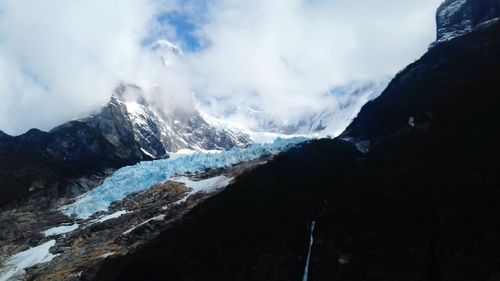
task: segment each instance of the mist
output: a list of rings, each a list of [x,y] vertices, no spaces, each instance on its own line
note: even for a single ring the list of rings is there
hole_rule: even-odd
[[[212,1],[208,8],[208,20],[195,32],[209,45],[206,49],[191,56],[190,62],[198,73],[196,91],[203,92],[202,96],[216,97],[224,102],[210,109],[212,115],[224,115],[230,105],[235,106],[246,104],[264,111],[278,119],[289,119],[307,109],[319,109],[335,105],[335,100],[325,98],[325,93],[334,87],[355,80],[378,80],[390,77],[423,54],[435,37],[434,15],[440,0],[409,1],[405,0],[363,1],[342,0],[330,1],[276,0],[232,1]]]
[[[209,1],[87,0],[66,1],[62,0],[0,0],[0,129],[10,134],[19,134],[33,127],[48,130],[61,123],[90,114],[106,103],[115,87],[121,82],[138,84],[149,95],[163,99],[169,110],[179,107],[191,108],[194,97],[212,101],[204,110],[215,116],[229,118],[227,111],[239,105],[247,105],[267,112],[277,119],[286,119],[301,115],[301,111],[318,109],[333,105],[336,99],[325,99],[325,93],[331,88],[356,80],[377,80],[393,75],[423,54],[435,37],[434,13],[441,0],[411,1],[407,0],[355,1],[339,0],[335,1],[315,0],[238,1],[232,0]],[[166,39],[184,48],[184,53],[175,59],[167,68],[151,45],[157,39]],[[183,16],[183,24],[158,20],[172,13]]]

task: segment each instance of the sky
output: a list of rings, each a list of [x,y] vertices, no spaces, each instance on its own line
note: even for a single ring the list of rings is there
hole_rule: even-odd
[[[309,110],[329,106],[322,97],[330,88],[359,80],[379,80],[393,75],[421,56],[435,38],[435,11],[442,0],[246,0],[36,0],[0,0],[0,130],[15,135],[34,127],[46,130],[72,119],[86,116],[96,111],[108,101],[114,88],[121,82],[137,84],[149,95],[161,98],[171,111],[175,108],[191,108],[196,99],[211,101],[210,114],[223,115],[238,106],[245,105],[265,111],[277,119],[292,118],[303,110]],[[183,54],[167,67],[154,47],[157,40],[167,40],[182,48]]]

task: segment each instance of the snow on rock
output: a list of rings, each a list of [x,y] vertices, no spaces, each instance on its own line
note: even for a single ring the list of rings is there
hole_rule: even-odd
[[[106,253],[98,257],[104,259],[110,256],[112,256],[116,254],[115,252],[110,252]]]
[[[148,156],[152,158],[153,159],[157,158],[156,157],[144,149],[142,148],[140,148],[143,153]]]
[[[235,128],[216,126],[209,124],[196,109],[192,110],[178,110],[170,107],[161,102],[159,89],[154,90],[150,95],[146,95],[142,89],[135,85],[122,83],[114,92],[104,114],[100,114],[95,122],[106,131],[105,136],[109,136],[108,129],[109,121],[119,124],[119,128],[109,133],[121,133],[124,128],[128,136],[132,136],[140,149],[140,154],[148,158],[159,159],[167,157],[166,151],[175,152],[181,149],[201,150],[206,149],[229,149],[235,146],[240,147],[246,147],[251,141],[247,135]],[[116,140],[112,138],[110,142],[114,144]]]
[[[448,5],[444,5],[442,9],[438,11],[437,16],[443,18],[443,22],[444,21],[450,22],[450,17],[459,12],[462,10],[466,2],[466,0],[454,0],[456,1],[451,1]]]
[[[26,269],[33,266],[37,264],[48,262],[58,255],[50,254],[49,249],[57,243],[54,239],[40,245],[18,253],[7,259],[0,270],[0,281],[15,280],[20,280]]]
[[[79,228],[79,224],[75,223],[74,224],[68,225],[63,225],[51,228],[42,232],[46,237],[52,236],[59,235],[71,232]]]
[[[88,218],[93,214],[100,211],[107,211],[111,203],[119,201],[123,199],[130,194],[148,189],[156,184],[166,181],[175,176],[191,173],[202,172],[209,169],[226,168],[242,162],[253,160],[265,155],[274,155],[289,148],[294,145],[307,140],[307,138],[291,138],[289,139],[277,139],[273,143],[261,144],[254,144],[245,149],[238,148],[234,148],[230,150],[223,150],[218,153],[208,152],[197,152],[191,155],[182,156],[175,159],[164,159],[147,162],[143,162],[117,170],[112,176],[106,179],[102,185],[97,187],[79,198],[74,203],[60,208],[64,213],[70,216],[75,215],[80,218]]]
[[[122,210],[102,217],[95,220],[96,223],[101,223],[106,221],[120,217],[123,215],[128,213],[128,211]]]
[[[210,192],[227,186],[233,178],[229,178],[222,175],[223,176],[212,177],[214,178],[203,179],[198,181],[194,181],[186,177],[180,177],[172,178],[171,181],[179,182],[184,184],[188,187],[191,188],[193,193],[203,191]]]
[[[194,181],[186,177],[178,177],[170,179],[176,182],[182,183],[192,190],[184,196],[184,198],[176,202],[178,203],[186,201],[189,196],[196,193],[201,192],[212,192],[225,187],[229,185],[233,178],[229,178],[222,175],[223,176],[218,176],[211,178]]]
[[[500,17],[500,0],[445,0],[439,7],[436,14],[437,32],[437,41],[431,45],[431,47],[443,42],[445,42],[491,24],[493,20]]]
[[[124,232],[123,233],[122,235],[127,235],[129,234],[136,229],[152,221],[162,221],[165,219],[166,215],[162,214],[157,216],[156,216],[145,221],[131,228]]]
[[[448,41],[454,38],[462,35],[471,31],[472,29],[472,23],[470,17],[465,10],[466,0],[448,0],[443,3],[438,10],[436,17],[438,28],[438,34],[437,43],[441,42]]]

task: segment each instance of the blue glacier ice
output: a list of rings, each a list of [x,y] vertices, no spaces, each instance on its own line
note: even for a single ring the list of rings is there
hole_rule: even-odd
[[[64,213],[70,216],[75,215],[80,218],[85,219],[100,211],[107,211],[110,205],[114,202],[120,201],[130,194],[144,190],[178,175],[200,172],[210,169],[225,168],[243,162],[257,159],[262,156],[267,155],[275,155],[299,143],[306,141],[308,138],[300,137],[292,138],[278,138],[273,143],[255,144],[243,149],[235,148],[218,152],[199,152],[174,159],[165,159],[145,162],[141,162],[135,165],[122,168],[118,170],[111,176],[104,181],[103,184],[79,197],[74,203],[60,208]]]

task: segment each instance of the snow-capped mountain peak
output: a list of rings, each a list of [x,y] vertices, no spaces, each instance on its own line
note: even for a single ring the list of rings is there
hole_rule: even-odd
[[[466,34],[475,29],[484,27],[484,24],[493,20],[497,20],[500,16],[500,0],[446,0],[441,4],[436,13],[437,33],[437,40],[433,45],[451,40],[452,39]]]
[[[183,53],[181,49],[181,48],[169,41],[163,39],[161,40],[156,41],[153,47],[154,50],[170,51],[171,52],[180,55],[184,54]]]
[[[180,47],[166,40],[158,40],[152,45],[152,49],[155,53],[159,55],[164,65],[168,67],[174,65],[175,61],[178,57],[183,55],[183,52]]]
[[[244,147],[251,143],[250,137],[241,131],[231,128],[215,124],[212,119],[209,123],[206,115],[204,116],[196,109],[188,112],[179,110],[172,111],[168,111],[155,103],[149,103],[148,99],[140,87],[122,84],[115,90],[110,103],[114,103],[120,105],[123,111],[132,124],[134,136],[136,140],[140,145],[142,150],[145,154],[159,158],[163,157],[163,151],[168,152],[175,152],[181,149],[201,150],[228,149],[235,147]]]
[[[389,79],[383,79],[379,82],[369,81],[354,81],[342,86],[334,87],[325,93],[325,105],[321,108],[299,108],[300,114],[286,119],[275,116],[272,112],[264,110],[247,105],[240,105],[236,107],[225,116],[217,116],[227,122],[234,124],[245,124],[245,128],[253,132],[263,132],[276,134],[293,135],[334,136],[339,135],[357,114],[364,104],[381,94],[388,84]],[[204,110],[204,103],[199,105]]]

